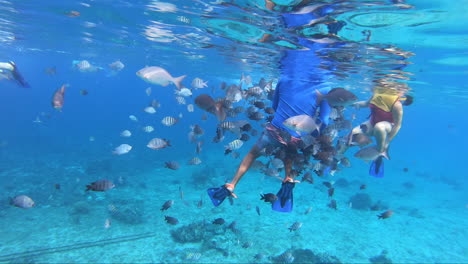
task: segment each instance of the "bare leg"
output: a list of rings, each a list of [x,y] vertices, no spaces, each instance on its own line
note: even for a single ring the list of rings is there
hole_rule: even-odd
[[[231,186],[226,187],[232,191],[234,191],[233,190],[237,184],[248,170],[252,164],[260,155],[260,151],[257,145],[254,145],[249,152],[244,158],[239,166],[235,175],[231,183],[233,185],[231,190]]]
[[[377,147],[377,148],[380,152],[384,152],[386,147],[386,142],[388,133],[391,131],[391,125],[389,122],[383,121],[378,123],[374,126],[374,132],[373,134],[376,139]]]

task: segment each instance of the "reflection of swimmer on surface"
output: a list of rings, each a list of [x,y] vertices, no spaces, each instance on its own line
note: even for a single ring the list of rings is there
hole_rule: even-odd
[[[24,79],[20,73],[16,65],[13,61],[8,61],[10,62],[0,62],[0,80],[2,79],[6,79],[14,81],[16,81],[18,85],[22,86],[23,87],[30,87],[29,85]]]

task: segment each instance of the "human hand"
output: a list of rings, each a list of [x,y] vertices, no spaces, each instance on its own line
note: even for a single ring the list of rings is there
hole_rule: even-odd
[[[359,102],[355,102],[357,103],[353,103],[351,106],[355,108],[357,110],[359,110],[361,107]]]

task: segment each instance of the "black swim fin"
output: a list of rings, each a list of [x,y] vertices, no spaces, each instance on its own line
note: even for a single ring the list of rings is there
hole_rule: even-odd
[[[372,162],[369,171],[369,175],[379,178],[385,177],[384,176],[384,165],[383,156],[380,156]]]
[[[293,208],[293,190],[295,186],[295,182],[290,182],[286,181],[288,182],[283,182],[281,187],[276,196],[277,196],[277,200],[272,203],[272,208],[274,211],[283,212],[291,212]]]

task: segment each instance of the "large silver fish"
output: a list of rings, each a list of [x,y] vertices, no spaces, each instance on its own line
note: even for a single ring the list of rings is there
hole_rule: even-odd
[[[283,125],[288,128],[297,132],[305,133],[309,134],[315,130],[319,130],[319,128],[315,121],[311,116],[307,115],[297,115],[299,116],[294,116],[287,119],[283,122]]]
[[[171,76],[171,74],[164,69],[160,67],[152,66],[149,67],[146,67],[138,71],[136,74],[138,76],[147,82],[153,84],[161,85],[162,86],[166,86],[170,84],[170,83],[174,83],[178,89],[182,89],[181,81],[187,76],[185,75],[175,78]]]
[[[365,161],[371,161],[375,160],[379,157],[382,156],[387,159],[389,159],[388,154],[385,152],[380,152],[375,146],[371,146],[369,147],[363,148],[354,154],[354,157],[361,159]]]

